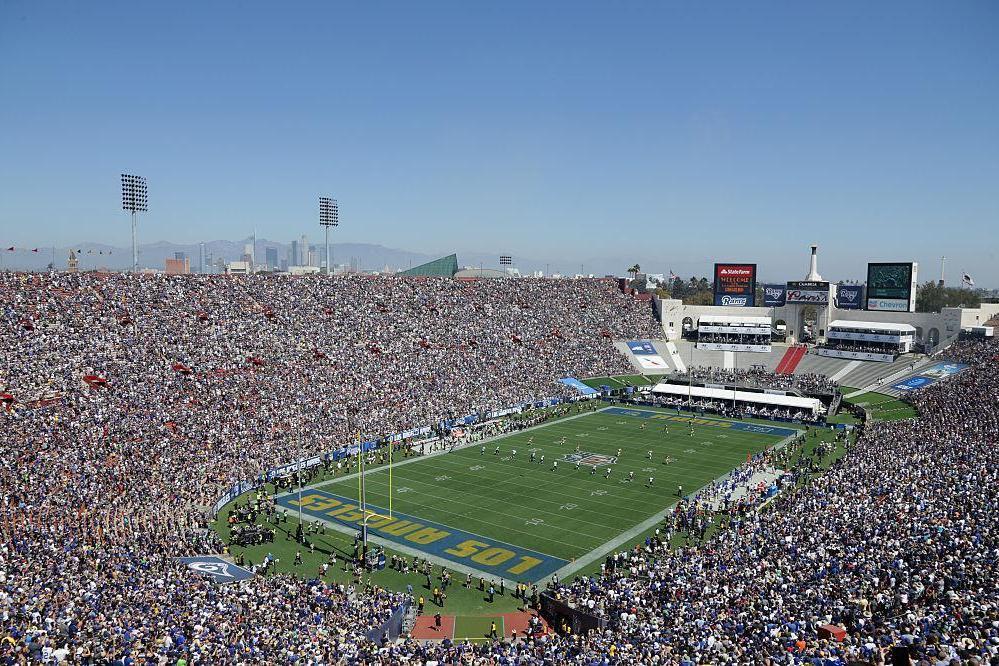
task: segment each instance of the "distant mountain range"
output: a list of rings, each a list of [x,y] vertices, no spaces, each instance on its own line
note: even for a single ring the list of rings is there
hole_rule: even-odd
[[[71,247],[47,247],[31,248],[16,247],[13,252],[0,247],[0,268],[18,270],[45,270],[51,262],[57,270],[65,270],[70,250],[76,251],[80,270],[106,269],[123,271],[131,266],[131,248],[114,246],[100,243],[85,242]],[[335,243],[331,245],[334,265],[350,265],[359,270],[404,270],[452,253],[450,249],[434,255],[390,248],[375,244],[359,243]],[[192,273],[199,271],[200,244],[182,244],[160,241],[153,243],[139,245],[139,265],[145,268],[163,269],[167,258],[174,258],[177,253],[183,253],[189,260]],[[247,244],[252,244],[252,237],[237,241],[218,240],[204,243],[206,264],[219,261],[226,262],[240,260]],[[561,271],[572,274],[579,271],[579,266],[514,257],[514,266],[524,273],[536,271]],[[258,238],[256,242],[255,259],[258,263],[266,263],[266,249],[274,249],[277,253],[278,265],[289,257],[291,244]],[[459,266],[498,268],[499,255],[476,252],[458,253]],[[321,256],[324,251],[324,244],[313,239],[309,243]],[[586,271],[597,273],[595,261],[593,267],[587,266]]]

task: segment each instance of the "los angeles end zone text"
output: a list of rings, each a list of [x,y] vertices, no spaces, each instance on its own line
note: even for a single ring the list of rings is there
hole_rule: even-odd
[[[472,534],[461,530],[396,512],[390,517],[386,509],[370,506],[364,513],[353,500],[318,490],[310,490],[302,496],[301,504],[303,512],[314,517],[331,520],[359,530],[367,515],[368,532],[387,539],[457,563],[465,564],[483,572],[509,579],[521,579],[536,580],[546,577],[566,564],[565,560]],[[275,500],[279,505],[297,510],[299,505],[297,495],[288,495]]]
[[[356,535],[366,517],[370,535],[408,554],[422,553],[462,570],[511,581],[540,581],[557,571],[572,572],[571,562],[588,555],[599,556],[611,548],[607,543],[625,537],[675,502],[677,484],[690,493],[745,461],[746,453],[759,451],[797,432],[788,428],[652,410],[613,407],[590,415],[555,422],[496,440],[482,453],[477,445],[445,454],[410,460],[394,469],[396,509],[389,518],[387,509],[387,473],[384,467],[368,472],[367,512],[360,510],[353,482],[337,481],[302,490],[301,510],[308,519],[319,519],[344,532]],[[294,514],[300,509],[297,491],[276,497],[277,504]],[[540,465],[540,454],[548,453],[548,464]],[[531,451],[538,453],[538,462],[531,464]],[[645,483],[653,475],[656,484]]]

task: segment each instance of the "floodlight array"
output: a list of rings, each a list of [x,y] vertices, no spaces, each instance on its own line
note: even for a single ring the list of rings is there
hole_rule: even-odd
[[[121,173],[122,199],[122,206],[123,210],[134,212],[148,212],[148,192],[146,179],[144,177]]]
[[[335,227],[339,225],[338,200],[328,197],[319,197],[319,219],[320,225],[326,227],[331,226]]]

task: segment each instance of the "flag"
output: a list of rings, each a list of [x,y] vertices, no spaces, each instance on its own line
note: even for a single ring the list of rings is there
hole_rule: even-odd
[[[670,270],[669,274],[669,278],[671,282],[676,280],[679,279],[677,275]]]
[[[975,283],[972,277],[967,273],[963,273],[962,283],[969,287],[974,287]]]
[[[38,248],[35,248],[31,251],[38,254],[39,250]]]

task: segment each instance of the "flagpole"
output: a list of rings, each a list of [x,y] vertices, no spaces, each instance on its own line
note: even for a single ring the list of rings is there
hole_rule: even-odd
[[[359,456],[361,456],[361,471],[360,475],[361,483],[361,493],[360,498],[362,518],[362,559],[367,557],[367,543],[368,537],[366,523],[367,518],[366,499],[366,486],[364,470],[363,444],[359,431],[357,437],[359,452]]]
[[[393,514],[392,509],[392,493],[393,455],[394,443],[390,437],[389,444],[389,471],[388,498],[389,517],[391,518]]]

